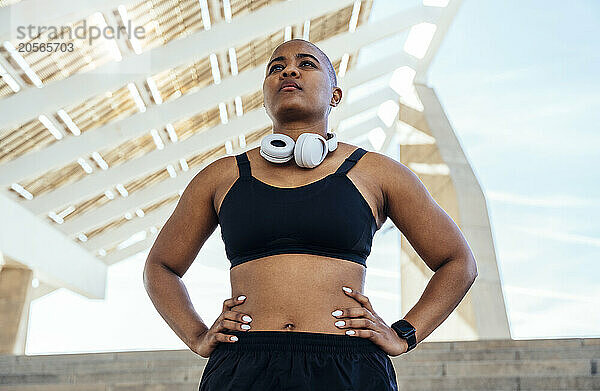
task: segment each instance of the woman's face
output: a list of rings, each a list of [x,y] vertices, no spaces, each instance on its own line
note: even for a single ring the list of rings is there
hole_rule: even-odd
[[[321,57],[320,53],[308,44],[301,41],[289,41],[279,46],[273,53],[267,66],[263,87],[264,104],[268,115],[275,122],[288,122],[296,120],[319,120],[325,118],[328,114],[333,92],[327,69],[326,60]],[[300,88],[293,88],[281,89],[282,83],[295,82]]]

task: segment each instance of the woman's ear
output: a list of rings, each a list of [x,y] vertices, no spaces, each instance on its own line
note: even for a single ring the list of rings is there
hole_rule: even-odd
[[[335,107],[341,102],[342,96],[342,92],[341,88],[337,87],[335,87],[333,91],[330,105],[334,107]]]

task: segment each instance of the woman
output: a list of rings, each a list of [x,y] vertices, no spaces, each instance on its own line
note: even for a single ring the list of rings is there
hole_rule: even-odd
[[[144,283],[154,305],[170,326],[192,351],[209,359],[202,376],[199,390],[397,390],[394,368],[389,357],[404,353],[427,336],[446,319],[464,296],[477,275],[474,258],[460,230],[431,197],[419,179],[405,166],[383,155],[340,142],[315,168],[300,167],[293,159],[283,164],[268,161],[256,147],[244,153],[219,159],[200,171],[187,186],[175,210],[162,229],[149,254],[144,272]],[[283,43],[275,49],[268,64],[263,86],[265,108],[273,123],[273,133],[287,135],[295,141],[304,133],[314,133],[328,139],[328,114],[341,101],[342,91],[337,85],[335,73],[327,56],[311,42],[295,39]],[[401,323],[417,330],[410,337],[391,327],[378,315],[363,292],[367,257],[370,252],[372,237],[389,216],[430,268],[436,272],[419,301],[405,316]],[[232,297],[224,301],[222,313],[209,329],[194,310],[181,279],[218,223],[229,260]]]

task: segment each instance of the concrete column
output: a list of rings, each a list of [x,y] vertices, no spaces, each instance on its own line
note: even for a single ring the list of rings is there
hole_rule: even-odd
[[[433,89],[421,84],[415,84],[417,94],[424,108],[422,113],[405,108],[400,114],[400,119],[435,139],[435,144],[421,144],[401,145],[400,161],[407,166],[412,162],[435,165],[445,164],[448,168],[448,173],[418,174],[420,178],[438,204],[448,213],[459,227],[466,238],[474,254],[477,263],[479,275],[467,294],[455,310],[427,339],[433,341],[450,340],[511,338],[510,332],[497,264],[485,197],[456,136]],[[401,261],[402,265],[402,314],[408,312],[420,297],[433,273],[412,248],[404,236],[401,243],[402,249]],[[408,114],[411,118],[402,118]]]
[[[15,354],[24,355],[27,336],[30,303],[32,290],[31,286],[33,271],[25,266],[11,261],[4,256],[5,263],[0,265],[0,354]]]

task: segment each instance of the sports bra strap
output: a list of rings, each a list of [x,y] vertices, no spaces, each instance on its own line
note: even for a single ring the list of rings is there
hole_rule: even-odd
[[[239,175],[241,177],[252,177],[251,172],[250,163],[247,157],[246,151],[242,153],[237,155],[235,155],[238,167]]]
[[[345,160],[335,172],[336,175],[345,175],[356,163],[363,155],[367,153],[365,149],[358,147],[349,157],[345,159]]]

